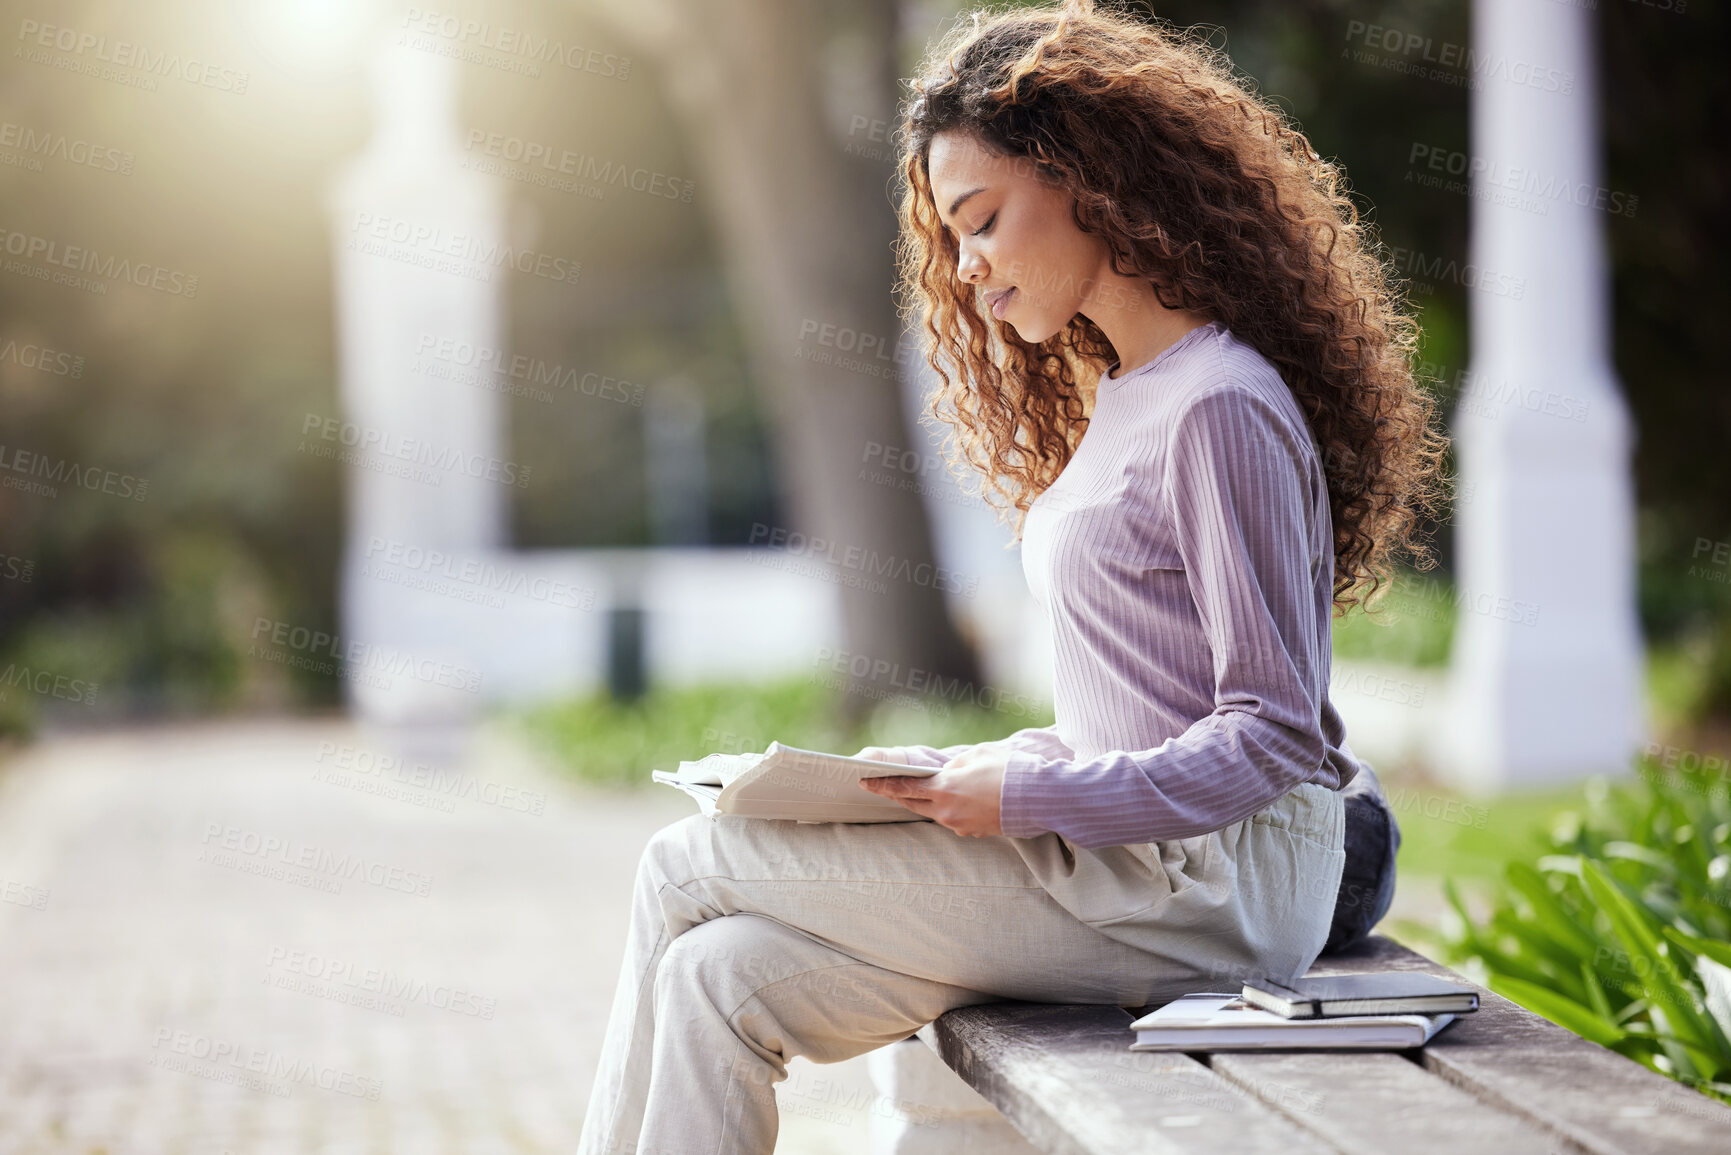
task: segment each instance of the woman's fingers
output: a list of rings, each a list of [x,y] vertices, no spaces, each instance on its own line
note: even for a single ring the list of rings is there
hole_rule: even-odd
[[[859,751],[854,757],[905,764],[910,763],[906,751],[899,748],[889,748],[874,746],[868,746]]]
[[[922,798],[926,796],[920,785],[926,780],[909,776],[885,776],[883,777],[861,778],[861,785],[872,792],[899,799],[914,798]]]
[[[922,791],[921,786],[926,780],[918,778],[892,776],[880,778],[860,779],[861,785],[869,791],[894,800],[910,811],[922,817],[933,818],[932,809],[935,805],[935,801]]]
[[[934,805],[933,801],[925,796],[895,792],[897,788],[873,789],[872,791],[895,801],[910,811],[923,817],[931,817],[930,808]],[[874,780],[861,780],[881,783],[892,781],[887,779],[876,779]]]

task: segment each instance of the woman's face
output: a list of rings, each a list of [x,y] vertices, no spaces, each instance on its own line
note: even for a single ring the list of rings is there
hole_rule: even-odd
[[[928,172],[938,215],[959,243],[958,280],[975,287],[979,308],[1009,323],[1024,341],[1037,344],[1063,329],[1086,305],[1103,303],[1103,293],[1123,292],[1110,268],[1104,240],[1080,230],[1072,214],[1073,196],[1054,180],[1038,175],[1031,159],[999,155],[964,130],[947,130],[933,136],[928,153]]]

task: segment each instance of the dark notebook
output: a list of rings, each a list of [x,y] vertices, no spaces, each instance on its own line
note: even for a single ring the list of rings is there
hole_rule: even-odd
[[[1427,974],[1416,972],[1381,972],[1375,973],[1299,978],[1286,985],[1265,979],[1243,985],[1243,1000],[1287,1018],[1311,1018],[1382,1014],[1429,1014],[1470,1012],[1478,1008],[1478,995],[1473,989]]]

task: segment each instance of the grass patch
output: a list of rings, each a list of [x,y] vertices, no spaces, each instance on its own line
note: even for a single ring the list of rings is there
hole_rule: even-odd
[[[1333,651],[1336,658],[1382,661],[1420,667],[1439,667],[1447,665],[1455,622],[1454,587],[1448,579],[1403,570],[1396,573],[1392,587],[1373,611],[1356,608],[1333,623]]]
[[[1585,784],[1535,790],[1513,791],[1484,799],[1437,789],[1412,787],[1392,777],[1383,783],[1400,828],[1402,840],[1397,857],[1397,871],[1403,875],[1483,879],[1500,878],[1505,862],[1536,857],[1548,844],[1548,832],[1559,818],[1585,804]]]
[[[547,704],[511,715],[533,743],[579,779],[596,784],[631,787],[650,784],[650,769],[675,769],[680,760],[693,760],[713,751],[763,751],[771,741],[849,755],[867,745],[927,744],[939,747],[1001,739],[1021,728],[1051,725],[1053,718],[1049,708],[1038,713],[998,711],[932,701],[920,706],[891,701],[880,704],[860,726],[843,723],[841,693],[797,676],[764,683],[655,688],[635,703],[621,704],[602,694]]]
[[[1645,662],[1646,699],[1657,727],[1663,733],[1683,731],[1708,717],[1713,675],[1712,665],[1714,654],[1698,634],[1648,647]]]

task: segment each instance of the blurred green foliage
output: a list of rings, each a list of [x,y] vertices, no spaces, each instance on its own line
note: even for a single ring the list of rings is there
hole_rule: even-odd
[[[1492,798],[1478,797],[1406,781],[1396,772],[1384,777],[1383,784],[1401,828],[1401,842],[1396,859],[1400,878],[1450,879],[1471,889],[1496,881],[1509,860],[1536,858],[1545,851],[1547,833],[1557,815],[1583,805],[1582,785],[1499,792]],[[1459,804],[1456,811],[1442,809],[1451,800]]]
[[[1599,780],[1587,784],[1585,808],[1558,814],[1539,854],[1509,860],[1485,914],[1469,909],[1452,880],[1445,886],[1455,917],[1449,927],[1431,934],[1446,961],[1476,971],[1491,989],[1561,1025],[1706,1093],[1731,1102],[1731,802],[1725,761],[1710,766],[1697,757],[1689,767],[1668,769],[1652,758],[1642,758],[1637,779],[1612,785]]]
[[[150,541],[144,554],[134,560],[139,572],[112,604],[76,603],[36,615],[16,633],[5,658],[8,668],[59,677],[64,691],[68,671],[77,671],[77,694],[9,688],[0,702],[0,732],[29,736],[45,718],[103,718],[119,714],[190,715],[249,708],[286,708],[298,698],[284,667],[249,660],[250,632],[277,602],[270,583],[253,556],[225,533],[183,528]]]
[[[1357,606],[1333,623],[1333,656],[1337,659],[1373,660],[1422,667],[1443,667],[1448,661],[1455,623],[1454,588],[1446,575],[1433,570],[1423,573],[1397,569],[1391,585],[1372,609]]]
[[[680,760],[695,760],[710,752],[762,752],[772,740],[803,748],[850,754],[865,746],[926,744],[938,747],[1002,739],[1020,728],[1051,725],[1051,711],[994,711],[930,697],[885,700],[869,713],[862,725],[846,725],[841,694],[810,678],[790,678],[768,683],[655,688],[636,701],[622,704],[600,694],[517,712],[515,720],[542,750],[583,780],[605,785],[644,786],[652,769],[674,770]]]

